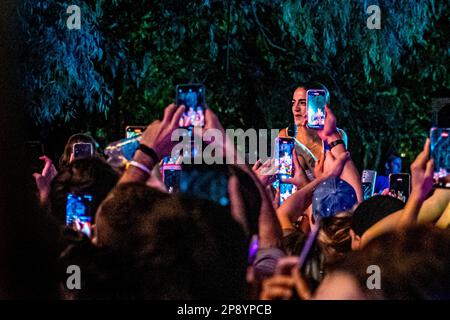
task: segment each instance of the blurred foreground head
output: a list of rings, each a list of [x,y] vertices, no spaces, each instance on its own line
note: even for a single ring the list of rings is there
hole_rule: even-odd
[[[386,234],[372,241],[361,251],[352,252],[344,262],[334,267],[325,279],[316,294],[316,299],[422,299],[429,300],[450,299],[450,254],[450,231],[422,225],[396,233]],[[369,284],[376,285],[377,281],[374,276],[379,270],[379,288],[369,288]]]
[[[78,259],[87,271],[87,279],[80,294],[81,298],[205,299],[236,299],[245,297],[245,278],[247,255],[247,240],[242,228],[231,216],[229,212],[206,201],[187,199],[157,191],[142,184],[132,183],[117,186],[102,204],[96,216],[97,247],[88,254],[72,254],[71,263]]]

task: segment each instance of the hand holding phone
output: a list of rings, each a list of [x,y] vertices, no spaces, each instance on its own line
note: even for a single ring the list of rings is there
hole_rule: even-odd
[[[177,85],[176,90],[176,102],[177,106],[184,105],[185,107],[185,111],[181,117],[179,123],[179,127],[183,128],[198,127],[204,127],[205,123],[205,116],[204,111],[206,107],[205,100],[205,87],[201,84],[185,84],[183,85]]]
[[[419,154],[411,165],[412,187],[411,186],[412,192],[419,200],[424,201],[431,192],[433,188],[433,173],[434,167],[433,160],[429,160],[430,154],[430,140],[427,138],[423,151]]]
[[[312,129],[320,130],[324,128],[325,122],[326,112],[325,108],[326,104],[326,94],[325,90],[321,89],[311,89],[306,92],[307,116],[307,126]]]

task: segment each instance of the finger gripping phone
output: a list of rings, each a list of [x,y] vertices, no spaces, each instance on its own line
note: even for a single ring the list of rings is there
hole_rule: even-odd
[[[204,115],[204,111],[206,107],[205,100],[205,88],[203,84],[184,84],[176,86],[176,103],[177,107],[183,105],[185,106],[185,111],[180,119],[179,126],[181,128],[200,127],[204,127],[205,121]]]
[[[307,91],[306,95],[307,111],[307,126],[312,129],[320,130],[324,128],[326,113],[325,109],[326,101],[326,94],[325,90],[319,89],[312,89]]]

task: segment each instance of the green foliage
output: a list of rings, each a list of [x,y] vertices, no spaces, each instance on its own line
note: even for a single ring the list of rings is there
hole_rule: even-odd
[[[145,124],[160,116],[163,108],[174,99],[174,85],[185,82],[205,82],[209,107],[218,112],[226,127],[283,128],[291,121],[290,102],[292,91],[299,82],[314,80],[322,81],[331,90],[331,106],[337,115],[339,126],[347,130],[350,140],[350,148],[360,167],[376,167],[382,157],[391,147],[405,154],[410,161],[420,148],[430,124],[430,102],[434,92],[450,87],[450,79],[447,72],[449,63],[448,26],[449,16],[448,3],[434,0],[418,1],[345,1],[323,0],[300,1],[284,0],[262,1],[173,0],[165,1],[125,0],[78,0],[82,9],[82,30],[72,32],[65,27],[67,2],[59,0],[24,0],[22,15],[27,32],[26,71],[26,85],[30,94],[30,111],[39,124],[59,120],[86,122],[86,126],[95,126],[102,135],[119,136],[126,124]],[[366,7],[377,3],[381,9],[381,30],[371,30],[366,27]],[[101,114],[93,124],[88,114]]]

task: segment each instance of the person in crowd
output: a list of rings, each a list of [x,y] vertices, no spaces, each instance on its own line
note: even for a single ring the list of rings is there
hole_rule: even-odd
[[[212,129],[221,130],[224,141],[204,141],[209,144],[214,143],[216,148],[222,148],[224,156],[234,157],[236,165],[240,170],[234,170],[235,174],[230,174],[228,187],[230,200],[230,212],[232,217],[243,226],[244,230],[250,239],[253,231],[257,229],[259,249],[254,262],[255,273],[257,277],[272,274],[278,259],[285,254],[280,248],[281,230],[273,206],[264,189],[251,169],[245,165],[239,165],[236,157],[240,157],[232,143],[228,138],[217,116],[208,108],[205,112],[205,123],[204,130]],[[151,175],[151,171],[162,157],[170,155],[172,149],[177,142],[171,140],[172,132],[178,128],[179,120],[185,110],[184,106],[176,107],[174,103],[165,108],[164,116],[162,121],[157,120],[147,127],[142,136],[140,146],[134,156],[132,161],[120,179],[118,183],[137,182],[145,183]],[[260,205],[248,205],[249,200],[255,202]],[[249,178],[251,182],[243,182]]]
[[[402,169],[402,160],[400,156],[396,153],[391,153],[387,158],[384,167],[385,171],[385,175],[377,175],[375,186],[374,193],[381,194],[385,189],[389,188],[389,175],[392,174],[396,174],[401,173]]]
[[[405,204],[400,200],[390,196],[377,195],[366,200],[357,206],[353,213],[353,216],[351,222],[351,228],[350,232],[351,238],[351,245],[353,250],[359,250],[361,243],[361,237],[368,229],[379,221],[393,213],[403,209]]]
[[[116,172],[102,159],[93,157],[93,158],[80,159],[72,162],[62,170],[58,174],[52,181],[48,201],[48,205],[51,215],[55,217],[61,224],[65,224],[66,220],[66,207],[68,194],[81,195],[87,194],[92,196],[92,206],[90,210],[93,218],[96,211],[100,204],[106,197],[116,184],[119,178]]]
[[[296,157],[297,151],[294,154],[294,169],[295,173],[293,178],[285,181],[296,184],[299,189],[277,209],[277,215],[283,230],[292,230],[293,225],[298,218],[303,215],[310,205],[313,200],[312,194],[317,187],[327,179],[331,177],[340,177],[344,185],[349,184],[354,191],[355,200],[354,204],[361,202],[363,198],[360,178],[357,169],[351,160],[350,155],[346,150],[344,144],[340,143],[321,156],[314,168],[314,174],[317,178],[305,185],[302,184],[306,181],[304,171]],[[322,141],[333,141],[339,137],[339,134],[336,127],[336,119],[331,110],[327,107],[327,114],[324,129],[317,132]],[[351,210],[347,208],[341,211]],[[310,220],[312,215],[309,215]]]
[[[40,201],[41,206],[45,205],[49,195],[52,180],[58,175],[58,171],[50,158],[46,156],[43,156],[38,159],[44,161],[44,166],[42,171],[33,173],[38,193],[39,203]],[[68,166],[74,160],[73,149],[73,145],[77,143],[91,143],[94,157],[102,158],[97,149],[97,144],[93,138],[88,135],[84,134],[73,134],[68,140],[66,144],[62,155],[59,160],[59,169],[62,170]]]
[[[431,270],[437,266],[443,266],[442,273],[448,272],[448,262],[437,257],[443,253],[428,252],[437,246],[426,240],[429,236],[415,234],[407,239],[415,239],[407,242],[402,237],[413,229],[418,222],[422,207],[431,208],[429,204],[437,204],[441,213],[432,212],[423,215],[423,219],[437,219],[443,212],[448,205],[448,193],[441,193],[436,197],[436,190],[434,195],[427,200],[432,200],[428,205],[426,200],[433,188],[433,161],[429,159],[429,139],[423,149],[411,166],[412,182],[412,192],[404,208],[391,214],[368,229],[361,239],[364,239],[366,233],[370,234],[370,240],[365,239],[360,242],[357,252],[362,249],[362,253],[358,254],[347,253],[345,259],[340,259],[335,263],[328,266],[326,275],[317,290],[309,285],[305,276],[300,273],[297,265],[298,259],[288,257],[279,261],[285,268],[290,267],[291,272],[287,272],[281,277],[277,275],[265,281],[260,297],[264,299],[288,299],[292,297],[294,288],[296,295],[302,299],[349,299],[384,298],[394,297],[396,292],[387,293],[380,291],[375,295],[367,296],[365,291],[361,290],[361,285],[367,283],[367,265],[377,265],[383,270],[390,270],[397,276],[392,278],[391,288],[395,288],[396,279],[400,279],[401,283],[405,283],[401,278],[408,278],[408,272],[404,272],[403,265],[407,266],[416,264],[407,262],[416,261],[420,264],[429,259],[436,261],[435,265],[430,265]],[[424,285],[423,279],[431,276],[432,272],[427,271],[412,273],[411,282],[418,281],[417,285],[413,284],[412,288],[419,288],[416,298],[430,298],[429,292],[422,296],[429,288],[437,289],[437,296],[447,296],[450,285],[421,288],[417,287]],[[355,276],[353,262],[363,256],[374,247],[380,248],[373,251],[376,261],[364,258],[357,264],[360,268],[356,271],[359,276]],[[355,223],[355,229],[364,226],[366,222],[359,217]],[[384,207],[383,212],[395,210],[395,204],[388,203]],[[400,291],[400,298],[411,298],[407,287],[405,293]],[[446,240],[442,238],[435,243],[445,242],[444,247],[450,245],[447,231]],[[422,227],[429,231],[431,236],[436,232],[429,227]],[[365,282],[361,282],[362,268],[364,268]],[[392,237],[396,240],[383,242],[383,238]],[[380,202],[385,199],[377,197],[373,201]],[[389,249],[399,243],[390,254]],[[359,210],[364,212],[366,205]],[[351,268],[341,267],[346,264]],[[391,261],[395,261],[393,268]],[[348,226],[346,231],[350,234]],[[371,232],[374,227],[375,231]],[[346,272],[342,272],[345,268]]]
[[[103,202],[96,215],[96,235],[93,241],[96,248],[84,248],[85,255],[80,248],[67,252],[62,261],[64,266],[71,263],[80,263],[85,273],[85,281],[77,294],[78,299],[92,298],[153,299],[242,299],[246,297],[247,237],[241,225],[235,221],[225,208],[206,200],[187,198],[160,192],[141,183],[120,183]]]
[[[450,257],[448,253],[450,249],[450,230],[443,230],[430,226],[421,225],[405,229],[401,232],[388,233],[370,242],[364,250],[352,253],[342,264],[335,266],[325,278],[315,293],[312,299],[355,299],[430,300],[448,300],[450,296]],[[372,280],[367,278],[373,275]]]

